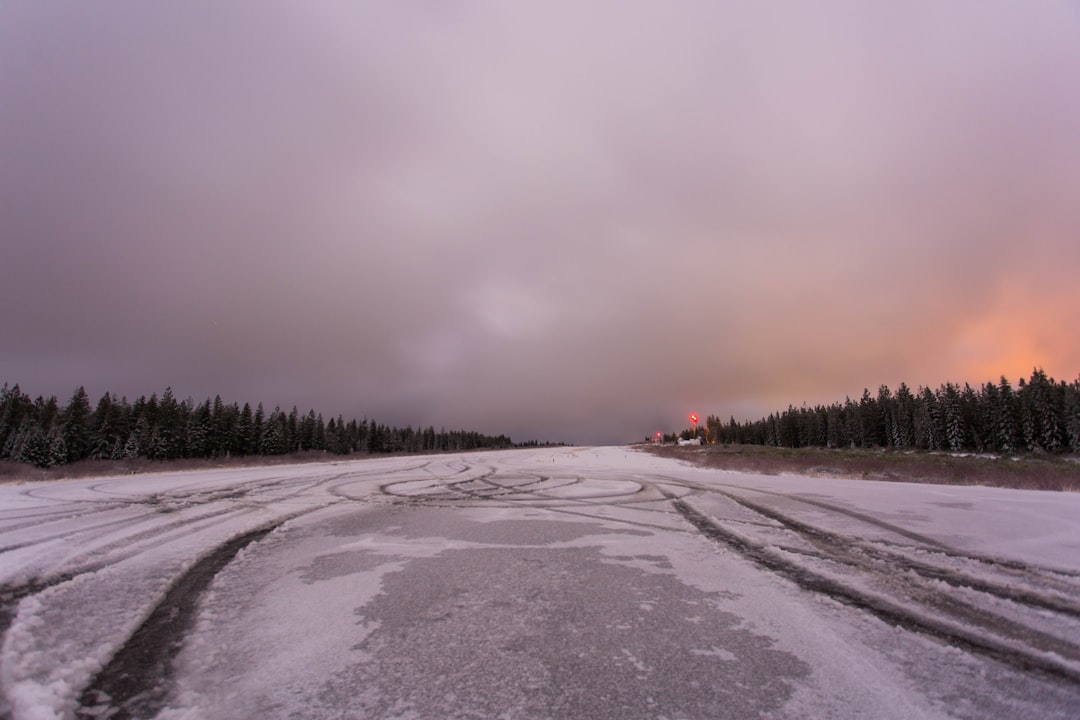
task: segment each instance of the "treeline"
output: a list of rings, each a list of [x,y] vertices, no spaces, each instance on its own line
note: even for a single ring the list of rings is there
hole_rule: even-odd
[[[872,448],[913,449],[931,451],[1012,453],[1019,452],[1080,453],[1080,381],[1056,382],[1037,367],[1029,380],[1020,379],[1016,389],[1004,376],[996,383],[988,382],[977,388],[946,383],[936,390],[920,387],[914,393],[903,382],[895,392],[883,384],[875,396],[865,389],[860,400],[815,407],[790,408],[757,421],[740,424],[732,418],[725,423],[715,416],[708,417],[704,429],[709,442],[755,444],[781,447]]]
[[[16,386],[5,385],[0,390],[0,459],[47,467],[88,459],[128,459],[141,457],[155,460],[284,454],[308,451],[324,451],[336,454],[452,451],[512,447],[512,440],[505,435],[489,436],[477,432],[393,427],[366,420],[344,420],[341,415],[324,422],[323,416],[311,410],[301,415],[295,406],[287,413],[276,406],[268,415],[260,402],[254,410],[249,405],[225,404],[219,396],[196,405],[191,399],[178,401],[168,387],[161,396],[139,397],[134,403],[106,392],[93,408],[85,390],[80,386],[63,406],[54,397],[32,399]]]

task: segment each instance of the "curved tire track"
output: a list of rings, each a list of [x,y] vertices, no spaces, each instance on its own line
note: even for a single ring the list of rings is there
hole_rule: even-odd
[[[122,720],[135,717],[153,717],[164,707],[173,683],[173,661],[180,650],[185,636],[193,625],[198,602],[212,581],[235,557],[240,550],[261,539],[286,521],[282,520],[233,538],[199,561],[175,581],[162,600],[144,622],[89,684],[80,697],[76,718],[98,718],[104,715],[114,720]]]

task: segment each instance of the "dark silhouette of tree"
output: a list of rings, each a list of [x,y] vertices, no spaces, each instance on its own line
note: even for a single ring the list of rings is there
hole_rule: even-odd
[[[124,444],[130,431],[130,419],[131,409],[126,400],[118,401],[112,394],[106,393],[100,398],[91,418],[90,442],[89,457],[96,459],[118,459],[122,456]]]
[[[254,412],[250,404],[225,403],[220,395],[197,404],[190,398],[180,402],[168,386],[161,395],[140,396],[134,403],[106,392],[93,408],[84,387],[78,387],[63,407],[54,396],[32,400],[16,385],[4,384],[0,389],[0,458],[46,467],[87,459],[121,459],[142,457],[154,460],[227,457],[233,455],[279,455],[293,452],[324,451],[336,454],[399,452],[411,453],[513,447],[507,435],[488,436],[474,431],[452,431],[381,425],[372,420],[346,420],[340,415],[324,424],[323,416],[310,409],[303,414],[294,406],[287,415],[277,406],[268,418],[260,402]],[[800,419],[813,425],[815,418],[805,416]],[[797,432],[812,432],[796,425]]]
[[[1058,453],[1080,453],[1080,379],[1068,384],[1048,377],[1042,369],[1036,367],[1029,380],[1021,379],[1016,390],[1004,376],[996,383],[988,382],[978,387],[946,383],[936,390],[923,386],[914,391],[902,382],[895,393],[882,384],[875,396],[865,389],[857,403],[846,397],[844,402],[812,407],[789,405],[786,411],[771,414],[759,420],[740,424],[732,418],[725,424],[713,415],[705,422],[711,442],[758,444],[787,447],[845,447],[915,449],[930,451],[1011,453],[1018,451]],[[682,435],[688,439],[692,432],[686,429]]]
[[[60,414],[60,434],[66,449],[66,456],[62,462],[70,462],[84,459],[89,455],[91,440],[91,411],[89,399],[84,388],[80,385],[73,394]]]

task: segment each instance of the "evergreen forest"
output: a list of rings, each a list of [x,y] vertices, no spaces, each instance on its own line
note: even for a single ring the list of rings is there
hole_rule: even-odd
[[[708,443],[738,443],[779,447],[864,448],[1009,454],[1014,453],[1080,453],[1080,379],[1069,383],[1048,377],[1042,369],[1036,368],[1029,379],[1014,388],[1006,378],[977,387],[947,383],[934,390],[920,386],[915,392],[902,382],[895,392],[882,384],[875,395],[865,389],[860,399],[827,405],[792,407],[754,422],[738,423],[731,417],[726,423],[713,414],[698,431]],[[682,437],[691,438],[694,432],[686,430]]]
[[[392,427],[369,420],[344,420],[341,415],[326,421],[312,410],[300,415],[295,406],[287,413],[277,406],[267,414],[261,402],[256,406],[223,403],[221,396],[196,404],[190,399],[179,401],[168,387],[161,396],[139,397],[134,403],[106,392],[94,406],[83,387],[78,388],[64,406],[54,397],[32,399],[16,385],[10,387],[5,383],[0,391],[0,458],[45,468],[88,459],[116,460],[142,458],[153,460],[280,455],[320,450],[334,454],[455,451],[512,447],[511,439],[505,435],[491,436],[476,432]]]

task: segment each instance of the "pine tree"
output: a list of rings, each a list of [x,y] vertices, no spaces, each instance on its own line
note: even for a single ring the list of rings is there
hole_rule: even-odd
[[[140,445],[138,431],[133,430],[129,435],[123,446],[122,459],[134,459],[142,455]]]
[[[1028,388],[1031,395],[1031,406],[1039,444],[1046,452],[1058,452],[1063,446],[1063,415],[1057,386],[1052,379],[1048,379],[1042,368],[1036,368],[1033,372]]]
[[[123,408],[119,402],[110,393],[105,393],[100,399],[93,413],[90,423],[90,445],[89,456],[96,459],[116,459],[120,456],[124,440],[127,434],[124,427]]]
[[[861,433],[859,425],[859,407],[850,397],[846,397],[843,412],[845,435],[847,439],[847,447],[853,448],[858,446],[861,441]]]
[[[332,417],[325,427],[324,436],[325,448],[327,451],[335,454],[339,452],[340,440],[338,426],[335,419]]]
[[[28,418],[14,436],[10,457],[16,462],[24,463],[44,468],[50,466],[50,450],[49,443],[39,424]]]
[[[279,407],[276,407],[265,424],[263,434],[260,441],[260,453],[266,455],[280,455],[288,452],[287,431],[287,418]]]
[[[261,401],[257,406],[253,420],[253,433],[255,441],[252,452],[253,454],[259,452],[262,436],[265,429],[265,412]]]
[[[1025,379],[1021,378],[1018,383],[1017,402],[1020,435],[1023,441],[1023,447],[1030,452],[1042,451],[1039,439],[1037,424],[1031,393]]]
[[[153,444],[153,428],[148,414],[144,413],[136,419],[134,430],[134,442],[129,442],[135,452],[135,456],[142,457],[151,457]],[[125,457],[134,457],[128,453],[128,449],[126,446],[125,451]]]
[[[998,399],[996,417],[997,444],[1001,452],[1008,453],[1014,452],[1018,446],[1019,441],[1017,419],[1017,408],[1016,399],[1011,385],[1005,376],[1001,376],[998,387]]]
[[[189,457],[206,458],[211,457],[211,435],[213,431],[211,402],[208,398],[193,410],[187,433],[187,453]]]
[[[941,420],[942,416],[937,399],[933,391],[928,388],[920,388],[918,396],[919,402],[916,407],[915,417],[916,439],[916,445],[921,449],[932,451],[938,451],[944,448],[945,431]]]
[[[984,452],[987,446],[986,435],[986,422],[987,414],[974,390],[969,384],[965,383],[964,389],[960,393],[959,400],[961,420],[965,431],[964,446],[973,449],[978,452]]]
[[[945,439],[949,450],[956,453],[964,448],[964,429],[960,406],[960,398],[958,390],[952,383],[946,383],[938,392],[938,403],[942,413],[945,429]]]
[[[299,414],[295,404],[287,417],[286,428],[286,436],[288,451],[295,452],[299,446],[298,440],[299,432]]]
[[[314,441],[313,448],[322,451],[327,450],[326,435],[326,426],[324,422],[322,414],[321,413],[317,415],[315,427]]]
[[[1065,388],[1065,399],[1064,403],[1066,424],[1066,436],[1068,443],[1068,450],[1074,453],[1080,453],[1080,377]]]
[[[313,449],[315,442],[315,426],[316,420],[314,410],[310,410],[299,422],[298,441],[298,450],[303,451]]]
[[[187,430],[183,420],[183,412],[172,391],[171,387],[167,387],[158,403],[158,412],[152,427],[151,436],[151,458],[157,460],[172,460],[181,456],[182,443],[186,438]]]
[[[154,429],[157,423],[158,407],[158,401],[156,393],[152,393],[149,399],[141,397],[137,400],[133,409],[135,420],[134,428],[137,435],[137,444],[139,456],[150,458],[155,450]]]
[[[49,432],[46,438],[47,454],[47,467],[53,467],[62,465],[68,462],[69,458],[69,451],[65,441],[63,426],[56,424]]]
[[[383,443],[383,437],[380,429],[373,419],[368,423],[367,442],[367,451],[373,454],[384,452]]]
[[[826,446],[830,448],[836,448],[847,447],[849,444],[845,430],[845,424],[843,416],[843,411],[840,405],[835,403],[829,406],[826,415]]]
[[[901,448],[911,448],[915,446],[914,410],[916,399],[906,384],[901,381],[895,397],[894,440],[895,446]]]
[[[85,459],[89,455],[91,423],[91,412],[89,399],[84,388],[79,386],[59,416],[59,433],[66,449],[67,454],[62,461],[54,464],[61,464]]]
[[[222,457],[228,454],[227,440],[228,430],[224,404],[219,394],[215,396],[211,409],[211,430],[209,442],[209,450],[212,457]]]
[[[24,424],[31,419],[34,407],[30,397],[22,393],[18,384],[9,389],[6,382],[0,392],[0,458],[13,458],[13,448],[18,435]]]
[[[236,430],[238,441],[237,453],[240,455],[251,455],[256,453],[258,449],[258,438],[255,421],[250,404],[245,403],[240,413],[237,421]]]
[[[33,410],[33,414],[37,424],[44,434],[50,431],[58,420],[60,412],[56,396],[51,396],[47,399],[39,396],[34,400]]]
[[[359,450],[361,446],[361,438],[362,436],[360,426],[355,419],[351,419],[346,426],[346,440],[345,452],[350,454]]]

